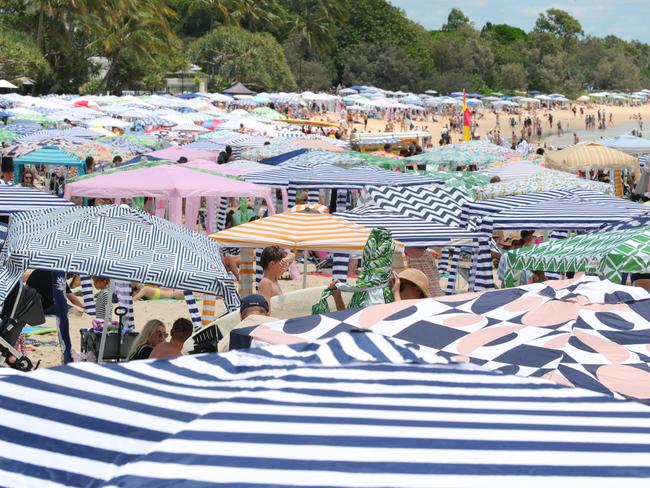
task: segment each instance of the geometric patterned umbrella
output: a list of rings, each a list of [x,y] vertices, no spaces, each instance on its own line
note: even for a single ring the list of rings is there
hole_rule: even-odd
[[[255,344],[295,344],[330,337],[335,334],[360,328],[429,348],[453,361],[469,362],[491,370],[527,377],[545,378],[564,385],[588,389],[621,398],[630,398],[650,404],[650,293],[640,288],[617,285],[594,277],[585,277],[572,282],[554,281],[481,293],[471,293],[420,300],[409,300],[359,309],[285,320],[236,330],[230,334],[230,347],[245,347],[253,340]]]
[[[4,486],[98,487],[251,486],[407,487],[546,486],[551,479],[557,486],[630,487],[648,486],[650,475],[649,407],[633,402],[621,402],[587,390],[567,388],[535,378],[522,378],[447,364],[399,341],[372,334],[345,334],[314,344],[182,357],[171,360],[144,360],[116,364],[87,362],[4,377],[0,397],[6,428],[0,429],[0,442],[10,444],[19,436],[21,444],[0,451],[0,466]]]
[[[505,286],[513,286],[516,280],[517,271],[526,269],[556,272],[584,271],[590,273],[597,273],[614,282],[621,282],[621,273],[630,272],[644,273],[650,271],[650,226],[644,226],[611,231],[590,233],[560,240],[552,240],[536,245],[507,252],[505,256],[508,264]]]
[[[4,301],[8,293],[26,269],[48,269],[150,284],[179,289],[212,293],[223,297],[229,311],[239,307],[239,299],[232,280],[222,264],[218,245],[206,236],[126,206],[101,206],[97,207],[80,207],[19,212],[11,216],[7,239],[0,255],[0,302]]]

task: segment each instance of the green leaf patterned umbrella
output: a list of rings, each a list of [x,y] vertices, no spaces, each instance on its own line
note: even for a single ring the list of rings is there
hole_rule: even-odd
[[[548,241],[544,243],[507,252],[504,256],[507,260],[507,268],[505,286],[513,286],[520,270],[538,270],[558,272],[584,272],[597,273],[614,282],[621,283],[621,273],[627,272],[650,273],[650,226],[643,226],[612,231],[592,233],[565,239]]]

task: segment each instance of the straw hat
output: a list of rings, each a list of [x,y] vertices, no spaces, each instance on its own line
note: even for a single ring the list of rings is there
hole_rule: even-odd
[[[429,285],[429,281],[425,274],[420,270],[411,268],[407,268],[399,274],[400,280],[408,281],[413,284],[422,291],[425,298],[430,298]]]

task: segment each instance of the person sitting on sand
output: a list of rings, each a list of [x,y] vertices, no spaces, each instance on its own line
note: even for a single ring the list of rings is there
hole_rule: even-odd
[[[179,318],[173,323],[170,335],[170,342],[161,342],[153,348],[149,358],[154,359],[174,358],[182,355],[182,348],[184,344],[192,335],[194,329],[191,321],[186,318]]]
[[[163,342],[167,336],[166,329],[164,323],[156,319],[152,319],[147,322],[132,346],[127,358],[128,361],[133,360],[148,359],[152,351],[159,343]]]
[[[263,277],[258,286],[258,291],[266,300],[270,304],[272,296],[282,295],[282,291],[278,283],[280,278],[287,270],[294,258],[292,254],[288,254],[286,250],[278,246],[269,246],[262,251],[260,262],[264,273]]]

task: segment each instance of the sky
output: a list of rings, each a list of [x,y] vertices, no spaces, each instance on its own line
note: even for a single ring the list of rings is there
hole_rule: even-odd
[[[585,34],[601,37],[612,34],[627,40],[638,40],[650,44],[650,29],[647,22],[650,17],[650,0],[569,0],[560,2],[533,0],[466,0],[462,1],[414,0],[388,0],[394,5],[403,9],[409,18],[415,20],[430,30],[439,29],[446,21],[447,15],[452,8],[460,8],[474,23],[479,30],[487,21],[494,23],[506,23],[530,31],[533,27],[538,14],[550,8],[559,8],[565,10],[581,22]]]

